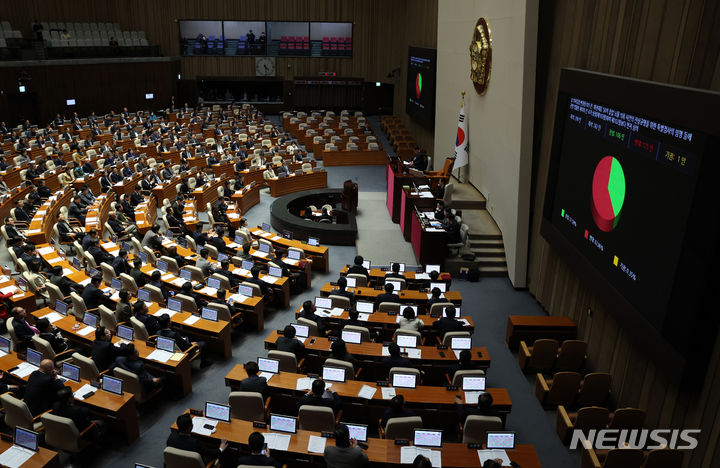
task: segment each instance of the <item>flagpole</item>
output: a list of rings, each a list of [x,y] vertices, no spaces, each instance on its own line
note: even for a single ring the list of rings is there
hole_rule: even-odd
[[[463,90],[461,92],[461,109],[464,109],[464,99],[466,92],[467,91]],[[462,183],[460,176],[460,168],[457,168],[457,173],[456,177],[459,183]]]

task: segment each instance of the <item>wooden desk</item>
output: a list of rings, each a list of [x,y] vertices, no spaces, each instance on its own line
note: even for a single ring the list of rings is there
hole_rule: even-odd
[[[349,380],[343,383],[332,382],[332,390],[338,393],[344,402],[343,411],[345,420],[365,421],[372,425],[376,424],[390,404],[390,400],[383,400],[381,387],[372,382]],[[437,425],[442,418],[448,417],[444,421],[456,421],[455,396],[460,396],[464,399],[462,390],[449,391],[443,386],[418,386],[414,389],[396,388],[396,394],[403,395],[407,407],[434,419]],[[296,414],[296,403],[298,398],[307,392],[307,390],[297,390],[297,380],[307,376],[303,374],[281,372],[271,377],[267,383],[271,394],[273,411],[282,414]],[[512,401],[506,388],[488,388],[487,392],[493,396],[493,407],[505,417],[512,410]],[[239,384],[247,375],[242,364],[236,364],[225,377],[225,384],[233,390],[239,389]],[[366,385],[377,389],[371,400],[358,397],[359,390]]]
[[[39,446],[38,451],[29,459],[25,463],[21,465],[21,468],[61,468],[59,453]],[[10,448],[13,444],[0,439],[0,453],[1,453]]]
[[[327,273],[329,272],[329,249],[325,246],[311,246],[298,240],[290,240],[270,232],[265,231],[258,227],[254,227],[250,229],[252,235],[256,238],[262,238],[267,241],[271,242],[274,246],[286,249],[293,247],[303,250],[305,254],[312,262],[312,268]]]
[[[69,189],[59,193],[57,192],[52,195],[59,197],[51,202],[50,199],[38,208],[31,221],[28,229],[25,233],[29,241],[35,244],[43,244],[48,242],[54,235],[53,227],[56,223],[61,207],[69,205],[74,194],[73,190]]]
[[[419,274],[414,271],[406,270],[403,274],[409,288],[416,287],[427,288],[431,280],[417,277]],[[369,285],[379,285],[384,284],[386,275],[390,270],[378,268],[371,268],[369,271]],[[442,282],[446,284],[448,291],[453,281],[448,272],[441,272],[437,282]],[[349,270],[349,266],[347,265],[341,269],[340,273],[341,277],[347,275],[347,271]],[[448,279],[441,279],[445,276]]]
[[[238,212],[242,215],[246,214],[252,207],[259,203],[260,199],[260,189],[261,185],[257,184],[251,187],[248,185],[244,186],[242,193],[238,191],[231,196],[231,200],[237,204]]]
[[[19,166],[13,166],[9,167],[6,171],[0,173],[3,177],[5,182],[10,189],[20,186],[23,181],[20,175],[21,171],[29,167],[29,163],[25,163]],[[11,164],[14,164],[12,160],[16,155],[12,155],[7,162]]]
[[[157,186],[152,189],[152,192],[157,199],[160,205],[165,198],[172,200],[177,196],[176,184],[180,184],[182,180],[186,180],[197,175],[197,170],[192,170],[180,176],[175,176],[171,181],[163,181],[163,184]]]
[[[412,218],[416,207],[422,211],[430,210],[434,210],[437,202],[434,197],[430,198],[425,198],[418,195],[409,188],[402,188],[401,195],[400,222],[401,230],[406,241],[411,241]]]
[[[134,173],[131,177],[129,181],[124,179],[120,182],[112,185],[112,189],[118,196],[118,200],[121,195],[126,195],[127,198],[134,190],[136,186],[141,182],[143,175],[142,173]]]
[[[216,178],[220,178],[220,177],[224,176],[228,178],[235,178],[234,161],[226,161],[226,162],[208,166],[213,173]]]
[[[236,419],[231,419],[229,423],[218,422],[216,431],[210,436],[198,436],[216,446],[222,438],[246,448],[249,435],[256,431],[263,433],[272,432],[268,429],[253,428],[253,422]],[[313,462],[322,464],[322,454],[308,453],[307,447],[311,435],[322,436],[317,432],[298,430],[297,434],[291,435],[288,451],[271,450],[272,456],[283,462],[288,462],[290,467],[300,457],[304,460],[309,459]],[[396,446],[393,440],[368,438],[366,452],[370,462],[374,466],[400,466],[400,460],[401,446]],[[476,449],[469,449],[466,444],[454,443],[444,443],[441,450],[442,454],[442,466],[448,468],[477,467],[481,466]],[[524,468],[540,468],[541,466],[534,446],[526,444],[517,444],[515,449],[507,451],[508,457]],[[334,445],[334,439],[326,439],[326,445]],[[172,428],[177,429],[174,424]]]
[[[418,216],[418,212],[414,210],[411,216],[411,232],[410,234],[412,246],[418,263],[423,264],[443,264],[446,256],[445,247],[447,243],[446,231],[431,231],[424,227]]]
[[[100,179],[102,174],[98,171],[95,171],[92,176],[87,176],[74,180],[72,184],[73,186],[79,193],[84,186],[84,185],[88,185],[93,193],[97,194],[101,193],[101,188]]]
[[[157,216],[157,209],[158,199],[154,195],[146,198],[146,202],[138,204],[135,208],[135,222],[140,233],[144,235],[152,227],[156,220]]]
[[[41,179],[46,187],[47,186],[50,190],[54,192],[60,188],[60,184],[58,179],[60,171],[57,168],[56,170],[47,172],[35,179],[35,183],[36,182]]]
[[[263,175],[265,168],[261,167],[253,170],[246,169],[242,171],[236,172],[236,174],[242,176],[244,185],[248,185],[252,183],[252,182],[256,182],[256,185],[265,186],[265,181]]]
[[[277,197],[296,192],[315,189],[327,188],[327,172],[323,171],[308,173],[297,175],[292,174],[288,177],[272,179],[267,179],[266,182],[270,189],[270,193],[272,197]]]
[[[321,153],[324,166],[368,165],[385,165],[387,157],[385,150],[343,150],[333,151],[323,150]]]
[[[28,186],[17,191],[6,199],[0,204],[0,219],[4,222],[5,218],[10,216],[11,209],[16,207],[15,202],[21,199],[25,200],[25,196],[30,192],[30,187]]]
[[[98,233],[102,233],[104,230],[104,226],[108,219],[112,206],[112,202],[115,201],[116,195],[111,192],[107,192],[109,193],[98,196],[92,206],[88,208],[86,219],[85,228],[86,232],[88,232],[92,229],[97,229]]]
[[[224,178],[216,177],[213,181],[203,186],[196,187],[191,193],[196,202],[196,206],[200,207],[201,211],[205,210],[208,203],[213,204],[219,197],[217,187],[224,187],[225,181],[228,179]]]
[[[391,216],[393,223],[400,223],[401,201],[400,197],[403,185],[410,185],[412,177],[403,173],[403,169],[402,164],[388,158],[386,168],[387,191],[386,196],[386,205]]]
[[[4,288],[13,287],[13,295],[10,300],[14,306],[22,307],[30,312],[36,309],[36,295],[28,291],[24,292],[19,288],[17,286],[16,282],[8,275],[2,275],[9,280],[0,282],[0,289]]]
[[[417,291],[419,290],[406,290],[408,289],[397,292],[400,298],[400,303],[408,303],[412,304],[425,305],[428,299],[428,293]],[[385,290],[378,290],[371,287],[360,287],[356,288],[347,288],[354,293],[357,299],[375,301],[378,295],[383,294]],[[447,291],[444,295],[448,302],[458,305],[462,305],[462,298],[459,291]],[[320,296],[329,296],[332,292],[334,288],[330,283],[326,283],[320,290]]]
[[[122,431],[126,436],[127,443],[131,445],[139,436],[139,426],[134,395],[126,391],[121,395],[117,395],[103,391],[96,391],[95,394],[83,400],[75,400],[76,405],[88,407],[93,413],[101,415],[112,423],[117,420],[122,427]],[[7,377],[25,385],[30,377],[19,378],[8,371],[23,362],[14,351],[7,355],[0,357],[0,369],[5,372]],[[63,384],[76,391],[89,382],[81,379],[80,383],[68,380]]]
[[[510,315],[508,321],[506,335],[506,341],[510,350],[517,350],[519,346],[520,341],[524,341],[531,347],[536,339],[547,338],[552,338],[561,342],[570,339],[576,339],[577,333],[577,326],[573,320],[567,316],[524,316]]]

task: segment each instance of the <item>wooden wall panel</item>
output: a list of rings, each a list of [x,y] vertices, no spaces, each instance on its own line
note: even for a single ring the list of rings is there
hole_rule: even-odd
[[[547,19],[539,25],[539,43],[550,41],[550,56],[537,66],[547,88],[538,90],[539,99],[544,100],[544,108],[539,113],[540,143],[536,155],[534,217],[532,221],[529,278],[530,291],[550,314],[572,316],[580,326],[579,335],[589,341],[590,365],[596,370],[610,372],[613,377],[612,392],[620,406],[638,405],[648,411],[647,424],[651,427],[701,428],[700,446],[685,460],[685,467],[717,467],[720,454],[720,429],[716,422],[720,415],[720,338],[716,342],[703,387],[693,392],[680,391],[678,385],[662,367],[662,357],[649,357],[634,345],[633,337],[637,330],[625,330],[608,311],[600,298],[588,291],[554,250],[548,245],[539,232],[549,162],[559,75],[561,67],[572,67],[694,87],[720,90],[720,37],[717,27],[720,22],[720,3],[700,0],[557,0],[553,2],[541,2],[540,8],[550,8],[552,13],[540,16]]]

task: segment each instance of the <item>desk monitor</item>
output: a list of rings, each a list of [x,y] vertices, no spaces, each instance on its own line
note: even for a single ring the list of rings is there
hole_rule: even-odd
[[[293,234],[291,231],[285,230],[284,230],[282,234],[282,237],[288,239],[288,240],[292,240],[293,238]]]
[[[391,265],[391,269],[392,271],[392,266],[396,265],[395,264],[399,265],[399,272],[402,273],[405,271],[405,264],[403,263],[394,263],[392,264]]]
[[[254,289],[250,286],[242,284],[238,286],[238,294],[240,294],[249,297],[253,297],[254,293]]]
[[[254,266],[254,262],[250,260],[243,260],[241,266],[242,269],[250,271]]]
[[[206,402],[205,407],[205,417],[219,421],[226,422],[230,422],[230,406],[217,403],[210,402]]]
[[[279,367],[280,361],[277,359],[258,357],[257,360],[258,367],[260,372],[269,372],[273,374],[279,373]]]
[[[462,391],[485,391],[486,385],[486,378],[478,376],[464,376],[462,379]]]
[[[104,375],[102,379],[102,390],[119,395],[122,395],[122,380],[120,379]]]
[[[270,276],[277,277],[282,277],[282,269],[278,267],[270,266],[269,269],[268,273]]]
[[[122,242],[121,245],[121,249],[125,250],[125,251],[129,252],[133,249],[132,248],[130,244],[126,242]]]
[[[79,382],[80,378],[80,368],[77,366],[63,361],[61,371],[61,375],[67,379],[71,380],[75,382]]]
[[[267,232],[271,232],[271,228],[270,224],[266,223],[262,223],[261,227],[262,229],[263,230]]]
[[[356,278],[351,277],[347,277],[345,278],[347,283],[346,286],[349,288],[356,288],[357,286],[357,282]]]
[[[235,234],[234,242],[237,244],[243,245],[245,242],[245,238],[242,236],[238,234],[236,236]]]
[[[486,445],[487,449],[515,449],[515,433],[511,431],[497,431],[495,432],[487,432],[487,440]]]
[[[348,428],[350,434],[350,438],[353,438],[360,442],[367,442],[367,436],[368,426],[366,425],[351,423],[346,423],[344,422],[340,424],[345,424]]]
[[[270,420],[269,429],[272,431],[276,431],[290,433],[295,434],[297,431],[297,418],[295,417],[280,415],[270,413]]]
[[[134,338],[134,331],[132,327],[124,325],[118,325],[117,330],[117,336],[122,339],[128,341],[132,342]]]
[[[31,349],[27,349],[26,361],[31,364],[35,366],[39,367],[42,360],[42,354],[36,351],[36,350]]]
[[[393,291],[396,292],[401,290],[402,288],[402,283],[399,281],[386,280],[385,283],[388,284],[392,284],[393,286]]]
[[[362,301],[357,301],[356,304],[356,310],[359,312],[372,314],[374,310],[374,303],[370,302]]]
[[[156,265],[158,270],[159,270],[163,273],[166,273],[168,269],[168,267],[167,262],[166,262],[162,260],[158,260]]]
[[[148,261],[148,257],[146,252],[139,252],[138,255],[142,263],[147,263]]]
[[[68,304],[63,301],[59,299],[57,299],[55,305],[55,311],[64,316],[68,315],[67,314]]]
[[[83,270],[81,261],[78,258],[74,257],[72,259],[72,264],[74,268],[81,270],[82,268]]]
[[[91,278],[100,275],[100,271],[93,267],[90,267],[88,274]]]
[[[415,335],[410,335],[397,333],[396,338],[396,342],[399,347],[404,348],[417,348],[418,344],[418,337]]]
[[[38,451],[38,433],[33,431],[16,426],[14,436],[14,441],[15,445],[34,451]]]
[[[271,246],[268,244],[264,243],[260,243],[258,247],[261,252],[268,253],[270,252]]]
[[[90,327],[96,328],[99,320],[98,316],[94,314],[86,312],[83,317],[83,324],[84,324]]]
[[[170,298],[168,300],[168,308],[173,311],[178,312],[178,313],[182,311],[182,301],[178,299]]]
[[[362,266],[368,270],[372,269],[371,268],[371,261],[367,260],[364,260],[362,264]]]
[[[436,286],[442,293],[447,292],[447,284],[444,282],[431,282],[429,286],[429,290],[432,291]]]
[[[138,300],[140,300],[146,302],[150,302],[151,298],[150,291],[149,291],[145,289],[139,289],[138,292]]]
[[[7,353],[11,352],[10,351],[11,344],[10,340],[7,339],[3,337],[0,337],[0,351]]]
[[[413,444],[414,446],[431,447],[442,447],[442,430],[414,429],[414,437]]]
[[[392,387],[402,388],[406,388],[415,389],[417,385],[417,375],[413,373],[394,373],[392,376]]]
[[[429,274],[435,271],[439,273],[441,272],[441,267],[440,265],[430,264],[425,266],[425,273]]]
[[[180,278],[190,281],[192,280],[192,273],[190,270],[186,269],[182,269],[178,272],[180,273]]]
[[[341,333],[341,339],[347,343],[356,344],[360,344],[362,340],[362,333],[357,331],[343,330]]]
[[[221,261],[229,260],[229,256],[226,254],[222,253],[218,253],[218,257],[217,258],[218,262],[223,262]]]
[[[24,292],[28,291],[27,290],[27,283],[24,278],[19,277],[17,278],[16,279],[16,286]]]
[[[320,243],[318,238],[308,237],[308,242],[307,240],[308,245],[313,246],[319,246],[320,244]]]
[[[335,382],[345,382],[346,376],[345,374],[346,368],[327,366],[323,366],[322,379],[326,381]]]
[[[454,350],[469,350],[472,348],[471,337],[452,337],[450,347]]]
[[[118,278],[112,278],[111,281],[110,287],[115,290],[119,292],[122,288],[122,283],[120,279]]]
[[[288,252],[288,258],[295,260],[300,260],[301,258],[301,251],[297,250],[289,249]]]
[[[179,236],[177,239],[177,244],[184,248],[187,248],[187,239],[183,236]]]
[[[218,311],[214,309],[204,307],[201,311],[201,318],[215,322],[219,321],[218,320]]]
[[[207,286],[211,288],[218,289],[222,289],[221,283],[220,279],[216,278],[208,278],[207,281]]]
[[[76,99],[66,99],[66,105],[68,106],[72,106],[76,105]]]
[[[309,335],[309,326],[295,323],[292,323],[294,324],[290,324],[295,328],[296,334],[296,336],[302,338],[307,338]]]
[[[332,301],[330,298],[326,297],[316,297],[315,300],[315,306],[320,309],[331,309],[332,307]]]
[[[157,349],[173,353],[175,350],[175,343],[174,339],[160,336],[158,336],[156,345]]]

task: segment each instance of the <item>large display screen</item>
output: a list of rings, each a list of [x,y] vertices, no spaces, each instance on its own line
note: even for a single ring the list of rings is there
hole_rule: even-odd
[[[699,117],[703,114],[678,105],[703,105],[702,91],[679,88],[574,70],[563,70],[558,98],[553,142],[543,218],[542,233],[581,274],[588,288],[594,291],[625,319],[641,330],[649,323],[677,351],[687,358],[693,352],[691,344],[702,314],[703,291],[710,252],[697,252],[695,243],[714,238],[713,230],[697,226],[700,207],[711,200],[698,194],[709,188],[700,183],[704,169],[716,165],[717,137]],[[694,303],[698,308],[688,311]]]
[[[416,47],[409,47],[408,55],[406,101],[406,112],[411,118],[427,128],[433,129],[435,117],[436,71],[436,50]]]

